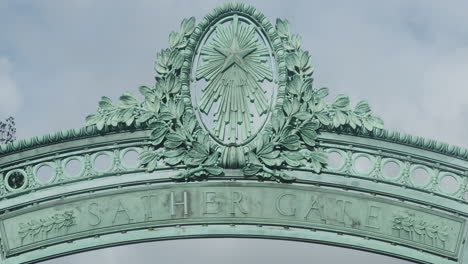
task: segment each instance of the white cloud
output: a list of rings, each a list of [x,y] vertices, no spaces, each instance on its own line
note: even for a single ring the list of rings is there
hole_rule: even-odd
[[[426,116],[424,122],[431,127],[429,136],[443,141],[442,137],[450,139],[450,143],[461,145],[468,147],[465,131],[467,117],[466,116],[468,105],[468,48],[454,50],[451,54],[442,57],[433,63],[433,64],[425,73],[422,80],[422,84],[423,90],[420,94],[421,98],[421,107]]]
[[[0,57],[0,118],[2,119],[10,115],[14,115],[19,108],[21,103],[21,99],[20,92],[15,81],[11,75],[11,64],[9,60],[5,57]]]

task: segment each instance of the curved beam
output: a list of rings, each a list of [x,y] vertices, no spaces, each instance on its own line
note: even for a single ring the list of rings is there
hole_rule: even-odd
[[[109,247],[122,245],[156,241],[183,239],[206,238],[242,238],[273,239],[324,244],[360,250],[369,251],[380,254],[401,258],[402,255],[409,256],[404,259],[418,263],[428,263],[449,264],[458,263],[443,257],[428,255],[424,252],[402,247],[396,244],[391,246],[387,243],[373,240],[371,244],[366,238],[355,237],[342,234],[338,234],[317,230],[308,230],[293,228],[279,228],[275,226],[266,226],[250,225],[205,225],[175,226],[163,228],[157,230],[138,230],[121,233],[117,233],[94,237],[86,238],[78,241],[74,241],[64,244],[59,244],[45,248],[40,251],[31,251],[4,262],[5,264],[28,263],[32,263],[71,254]]]
[[[188,230],[187,237],[254,237],[316,242],[362,249],[426,263],[456,263],[461,253],[465,231],[465,220],[454,214],[439,212],[411,204],[367,194],[347,191],[339,188],[326,188],[305,184],[291,184],[287,185],[271,182],[216,180],[207,182],[183,183],[166,182],[161,183],[142,182],[128,186],[116,185],[93,189],[89,187],[84,193],[70,193],[57,199],[42,202],[4,213],[1,218],[1,231],[4,254],[8,261],[17,261],[35,255],[34,261],[55,256],[58,249],[64,254],[112,245],[153,240],[183,238],[180,234]],[[412,226],[404,226],[409,217],[433,224],[433,229],[417,229]],[[244,227],[244,225],[255,225],[256,227]],[[233,229],[232,225],[240,226]],[[205,226],[211,226],[204,231]]]
[[[208,182],[180,183],[171,180],[179,172],[169,167],[148,174],[139,168],[127,168],[124,164],[122,153],[129,149],[138,151],[148,144],[144,139],[149,131],[143,131],[118,133],[108,137],[91,137],[54,145],[46,146],[1,157],[1,174],[8,175],[12,171],[22,170],[29,172],[27,186],[18,190],[3,188],[3,200],[0,204],[4,258],[9,261],[37,260],[110,245],[164,239],[176,239],[178,230],[198,230],[186,237],[244,237],[246,233],[256,237],[319,242],[348,247],[356,247],[426,263],[462,263],[466,233],[465,221],[468,214],[468,206],[462,193],[466,190],[466,178],[462,172],[467,168],[467,161],[442,154],[390,142],[355,136],[324,133],[320,135],[319,146],[326,151],[342,154],[342,165],[337,168],[330,167],[319,175],[305,168],[286,172],[297,179],[291,184],[281,184],[268,181],[260,182],[255,178],[247,178],[239,171],[233,170],[220,177],[211,177]],[[273,215],[238,219],[234,217],[211,219],[170,218],[159,222],[139,220],[139,224],[122,225],[112,229],[111,218],[122,218],[139,214],[127,212],[127,208],[139,206],[135,200],[131,206],[121,204],[104,206],[109,223],[101,229],[85,228],[75,232],[54,226],[37,228],[38,223],[47,223],[55,219],[67,219],[65,213],[70,208],[85,222],[97,220],[92,204],[104,204],[118,196],[138,192],[141,199],[147,191],[165,192],[166,201],[170,201],[170,192],[181,193],[190,189],[192,193],[209,192],[216,196],[232,195],[232,192],[220,189],[227,187],[245,192],[251,190],[250,198],[260,193],[272,199],[264,202],[264,197],[252,198],[246,205],[270,203],[267,207]],[[65,162],[74,156],[89,163],[95,155],[108,152],[112,154],[112,166],[105,172],[98,172],[93,163],[74,178],[70,178],[63,174],[54,176],[50,182],[42,184],[33,170],[43,164],[58,164],[55,172],[65,171]],[[408,168],[421,167],[433,171],[428,185],[418,186],[413,183],[411,174],[388,179],[383,173],[382,164],[387,158]],[[352,211],[366,212],[355,221],[361,224],[376,225],[385,218],[385,233],[374,233],[354,228],[351,218],[344,220],[341,227],[332,221],[333,215],[346,218],[347,211],[352,210],[346,206],[357,206]],[[444,192],[440,186],[440,176],[446,172],[461,179],[457,191],[451,194]],[[170,230],[167,236],[141,237],[125,236],[122,232],[137,234],[141,229]],[[244,227],[233,229],[240,232],[220,231],[219,224],[279,226],[281,231],[256,227]],[[320,215],[319,202],[314,205],[313,197],[320,197],[324,201],[336,201],[334,206],[322,204],[321,206],[331,208],[332,216]],[[367,157],[371,162],[371,170],[363,174],[357,167],[357,157]],[[415,222],[420,220],[433,224],[433,235],[415,229]],[[196,211],[203,212],[203,204],[213,206],[212,200],[206,201],[198,194]],[[305,214],[318,216],[319,223],[303,222]],[[208,225],[212,233],[204,233],[191,225]],[[311,229],[316,230],[322,236],[303,238]],[[295,221],[285,220],[294,210],[298,217]],[[397,223],[406,219],[411,222],[406,227]],[[448,236],[451,244],[449,251],[445,250]],[[90,243],[91,237],[97,237],[99,242]],[[103,237],[113,237],[116,241],[102,240]],[[304,198],[293,198],[303,191]],[[82,204],[88,204],[87,208],[76,209]],[[297,205],[292,205],[292,198],[298,199]],[[24,232],[35,225],[35,230]],[[131,201],[123,196],[119,200]],[[444,226],[450,226],[450,233]],[[162,210],[169,211],[167,205]],[[5,178],[4,185],[9,183]]]

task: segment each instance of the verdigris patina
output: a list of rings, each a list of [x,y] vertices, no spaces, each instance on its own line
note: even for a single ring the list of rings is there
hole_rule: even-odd
[[[144,187],[125,192],[116,191],[84,199],[71,199],[65,203],[58,203],[53,207],[38,208],[3,220],[3,226],[8,243],[8,249],[12,254],[47,244],[47,240],[65,241],[82,233],[92,233],[96,230],[103,232],[132,230],[135,226],[141,227],[163,226],[173,224],[193,223],[228,224],[242,224],[246,223],[264,225],[273,222],[293,227],[297,226],[315,229],[332,230],[345,233],[349,232],[378,239],[383,238],[413,246],[432,252],[453,256],[457,254],[461,245],[464,223],[458,218],[409,205],[403,205],[383,199],[375,199],[370,201],[363,195],[338,192],[326,189],[295,186],[280,187],[275,184],[212,183],[201,186],[192,183],[182,186],[168,188],[163,184],[158,187]],[[41,219],[36,219],[36,215],[44,215]]]
[[[317,148],[315,142],[319,130],[326,127],[339,128],[343,126],[370,131],[383,126],[383,121],[373,115],[367,102],[361,101],[352,110],[348,96],[339,95],[330,106],[323,100],[328,94],[328,88],[315,89],[312,85],[313,68],[309,53],[301,49],[301,38],[297,35],[291,35],[288,21],[278,19],[275,27],[257,13],[247,9],[242,12],[225,13],[222,18],[204,19],[195,30],[195,18],[186,19],[182,22],[180,32],[171,32],[170,37],[170,48],[159,52],[155,65],[158,75],[155,87],[139,87],[146,100],[139,102],[132,94],[124,94],[120,99],[120,105],[114,105],[106,96],[100,101],[98,113],[87,117],[87,125],[96,125],[99,130],[109,126],[143,124],[152,129],[153,148],[140,154],[141,163],[151,172],[160,164],[183,165],[191,168],[178,177],[185,178],[223,174],[223,168],[242,168],[246,176],[273,177],[282,180],[294,180],[280,169],[288,167],[310,167],[319,173],[327,161],[327,154]]]
[[[291,34],[288,21],[277,19],[275,26],[250,5],[233,3],[220,6],[196,24],[194,18],[183,19],[179,31],[169,34],[169,47],[158,53],[155,61],[156,83],[151,87],[143,86],[139,88],[143,101],[126,92],[115,105],[108,97],[101,97],[97,113],[88,116],[86,127],[0,145],[0,262],[10,264],[35,262],[67,254],[109,246],[147,241],[200,237],[228,237],[280,239],[331,244],[399,257],[422,263],[453,264],[468,264],[467,224],[468,210],[468,150],[436,141],[385,130],[382,121],[373,115],[368,104],[362,100],[352,108],[348,96],[340,95],[327,105],[328,88],[313,88],[313,67],[309,53],[302,49],[300,36]]]

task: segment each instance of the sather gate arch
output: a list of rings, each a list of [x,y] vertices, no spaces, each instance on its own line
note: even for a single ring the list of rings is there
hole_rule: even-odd
[[[325,243],[400,257],[422,263],[468,263],[467,228],[465,223],[468,216],[468,150],[435,141],[382,129],[382,120],[373,116],[367,102],[360,102],[351,108],[348,96],[338,96],[330,105],[324,102],[329,90],[313,88],[311,75],[313,71],[308,52],[301,50],[299,36],[291,34],[288,21],[277,19],[275,26],[251,6],[233,3],[220,6],[196,24],[193,18],[182,20],[180,31],[169,34],[170,47],[159,52],[155,65],[157,79],[154,87],[139,87],[143,101],[128,93],[121,96],[118,104],[103,96],[96,113],[87,117],[87,126],[0,146],[0,230],[2,263],[28,263],[95,248],[146,241],[198,237],[251,237]],[[135,165],[129,157],[137,152],[139,162]]]

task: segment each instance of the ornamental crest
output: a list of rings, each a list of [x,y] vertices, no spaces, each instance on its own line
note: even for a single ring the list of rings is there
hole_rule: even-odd
[[[192,74],[194,80],[191,92],[194,107],[202,124],[209,132],[213,139],[224,145],[240,146],[246,143],[259,132],[265,123],[274,104],[275,100],[277,80],[276,64],[272,48],[263,31],[247,18],[236,14],[216,23],[206,34],[202,39],[196,54]]]
[[[222,177],[225,169],[236,169],[247,177],[269,178],[290,181],[295,179],[286,172],[293,167],[320,173],[323,167],[327,165],[328,156],[316,142],[317,135],[323,130],[371,132],[375,128],[382,128],[383,123],[380,118],[373,116],[369,105],[364,100],[352,107],[347,96],[341,94],[329,104],[325,103],[325,98],[328,94],[328,88],[314,88],[312,78],[313,68],[310,54],[301,48],[301,37],[291,33],[289,22],[277,18],[275,26],[251,5],[232,3],[216,8],[196,25],[195,18],[183,19],[179,32],[172,32],[169,36],[170,47],[158,53],[155,61],[156,83],[153,87],[142,86],[138,89],[145,99],[140,102],[132,93],[126,93],[120,97],[120,104],[115,104],[107,97],[102,97],[97,113],[87,117],[87,125],[96,126],[99,131],[126,129],[147,129],[151,146],[139,154],[140,163],[148,172],[178,168],[182,171],[177,178],[186,180],[210,177]]]

